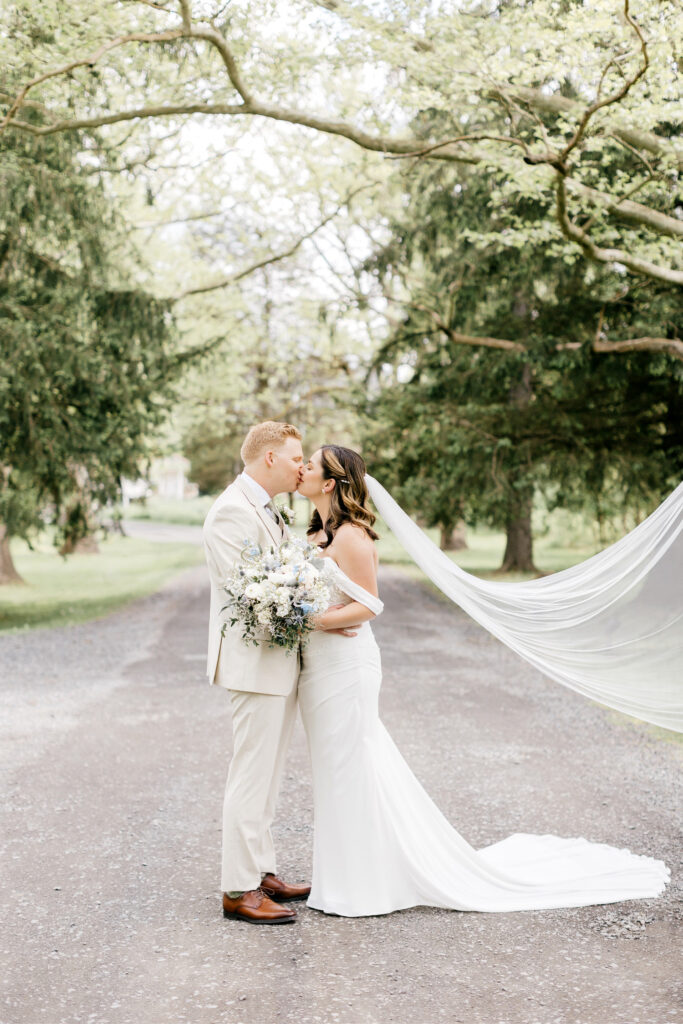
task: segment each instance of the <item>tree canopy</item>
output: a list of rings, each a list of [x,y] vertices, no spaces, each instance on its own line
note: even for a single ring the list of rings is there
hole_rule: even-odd
[[[238,135],[246,118],[285,123],[303,131],[302,145],[311,130],[387,158],[436,161],[501,173],[510,192],[544,201],[548,232],[565,238],[589,260],[666,283],[683,285],[680,246],[683,225],[678,194],[683,156],[677,39],[681,13],[677,4],[601,0],[588,6],[559,0],[533,0],[522,7],[504,0],[469,7],[391,0],[373,5],[357,0],[288,0],[287,4],[238,0],[228,5],[218,0],[130,0],[96,9],[74,2],[66,25],[54,0],[41,6],[42,33],[21,88],[3,90],[4,112],[0,130],[45,134],[203,115],[233,121]],[[656,346],[670,338],[617,339],[622,348]],[[437,125],[428,117],[420,130],[420,115],[433,109],[448,113]],[[40,125],[25,114],[37,102],[46,114]],[[615,174],[627,154],[630,167]]]

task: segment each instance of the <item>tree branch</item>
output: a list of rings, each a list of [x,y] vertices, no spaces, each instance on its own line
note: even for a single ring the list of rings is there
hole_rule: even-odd
[[[612,342],[601,338],[603,317],[601,313],[595,337],[592,343],[593,350],[599,353],[620,352],[641,350],[656,351],[664,351],[683,362],[683,340],[652,337],[643,337]],[[445,324],[438,313],[422,304],[395,299],[388,295],[384,295],[388,301],[414,309],[427,314],[439,330],[455,343],[479,347],[495,348],[519,352],[527,351],[527,347],[520,343],[504,339],[465,335],[453,330]],[[583,342],[566,342],[555,345],[556,351],[571,350],[579,350],[582,346]]]
[[[555,94],[547,94],[538,89],[521,86],[508,86],[500,85],[486,92],[483,97],[501,100],[514,98],[532,108],[551,114],[578,114],[582,105],[577,101]],[[645,150],[656,156],[672,156],[679,167],[683,170],[683,152],[674,145],[671,140],[630,127],[620,125],[610,129],[606,134],[624,141],[636,148]]]
[[[565,181],[569,192],[582,196],[603,206],[612,214],[627,222],[640,226],[649,227],[661,234],[672,236],[683,236],[683,221],[659,212],[642,204],[634,202],[626,198],[616,199],[608,194],[585,185],[568,176]]]
[[[607,341],[602,332],[602,326],[604,318],[604,305],[600,313],[598,323],[592,347],[597,353],[608,353],[643,350],[654,351],[664,351],[676,358],[683,361],[683,342],[677,339],[671,339],[644,337],[613,342]]]
[[[559,170],[556,174],[556,211],[558,223],[565,237],[579,245],[587,256],[595,262],[608,264],[619,263],[637,273],[671,284],[683,284],[683,272],[669,267],[661,267],[649,261],[632,256],[624,250],[601,248],[592,241],[587,233],[577,226],[568,216],[565,178]]]
[[[233,55],[224,36],[215,29],[204,26],[197,28],[190,28],[188,23],[187,32],[192,38],[201,39],[210,43],[219,53],[226,69],[231,83],[248,107],[251,102],[251,96],[243,82],[240,73]],[[188,0],[182,0],[184,4]]]
[[[431,156],[439,150],[459,143],[477,140],[488,140],[497,141],[521,147],[527,153],[529,152],[526,143],[522,140],[508,136],[501,136],[483,133],[473,133],[475,134],[464,135],[448,139],[411,152],[388,156],[387,159],[402,159],[412,157],[418,157]],[[477,160],[485,160],[484,154],[477,156]],[[471,154],[467,162],[474,162]]]
[[[507,340],[483,336],[471,336],[459,333],[449,328],[442,324],[438,324],[440,330],[447,334],[450,339],[455,343],[478,347],[483,347],[503,349],[508,351],[521,352],[526,351],[526,347],[520,343]]]
[[[425,313],[433,322],[435,327],[455,343],[459,344],[502,349],[509,351],[522,352],[526,351],[526,347],[519,342],[509,340],[483,336],[471,336],[455,331],[444,322],[438,312],[422,304],[398,299],[385,294],[386,299],[395,304],[404,306]]]
[[[154,9],[163,11],[167,13],[170,11],[168,5],[158,2],[155,0],[123,0],[123,2],[130,3],[142,3]]]
[[[191,17],[191,10],[189,0],[179,0],[182,20],[185,30],[189,32],[191,29],[192,18]]]
[[[283,121],[314,129],[325,134],[330,134],[345,138],[355,143],[360,147],[367,150],[381,153],[410,154],[424,147],[424,140],[407,138],[403,139],[382,135],[372,135],[346,122],[327,120],[292,109],[282,108],[266,103],[252,100],[244,110],[245,112],[275,120]],[[469,164],[481,163],[485,158],[483,154],[470,154],[447,149],[436,153],[434,158]]]
[[[664,351],[683,362],[683,340],[647,337],[643,337],[613,342],[596,338],[593,344],[594,351],[601,353],[623,352],[643,350],[654,351]]]
[[[159,33],[134,33],[116,38],[104,44],[89,56],[79,59],[35,77],[25,85],[12,102],[0,125],[0,134],[2,134],[8,125],[13,122],[13,115],[22,105],[29,91],[39,85],[53,78],[70,73],[81,66],[93,67],[104,55],[112,50],[130,42],[144,42],[148,43],[163,42],[181,38],[184,34],[182,28]],[[70,127],[73,123],[63,123]],[[21,127],[31,127],[22,124]]]
[[[222,210],[218,210],[212,212],[202,213],[155,222],[151,221],[131,225],[131,230],[152,230],[166,226],[210,219],[224,214]]]
[[[646,44],[639,27],[631,17],[629,11],[629,0],[624,0],[624,16],[637,35],[640,43],[642,58],[642,64],[632,76],[626,79],[620,88],[610,95],[603,99],[598,98],[587,107],[574,134],[559,154],[559,161],[564,164],[572,150],[579,144],[594,113],[600,109],[618,102],[625,97],[632,87],[646,72],[649,66],[649,59]],[[610,60],[610,64],[614,63]]]
[[[256,262],[244,269],[221,280],[214,283],[187,290],[174,298],[173,302],[191,296],[206,293],[224,288],[234,284],[262,268],[285,259],[294,254],[304,242],[312,237],[330,222],[355,195],[376,184],[372,182],[358,187],[346,196],[342,203],[337,206],[334,211],[308,232],[300,237],[296,242],[285,250]]]
[[[99,127],[130,119],[188,113],[225,114],[229,115],[248,114],[283,121],[346,138],[363,148],[375,152],[407,154],[423,148],[425,140],[413,139],[397,139],[382,135],[374,136],[343,121],[330,121],[297,111],[254,100],[242,80],[239,70],[225,38],[215,28],[185,26],[159,33],[133,33],[110,41],[88,56],[69,63],[37,77],[27,83],[14,100],[0,125],[0,134],[8,125],[39,135],[45,135],[60,131]],[[144,107],[137,110],[70,120],[61,120],[50,125],[38,126],[15,119],[13,115],[21,107],[28,92],[37,85],[83,66],[93,67],[101,57],[111,50],[130,42],[163,42],[183,38],[203,39],[211,44],[220,54],[232,85],[244,101],[241,105],[215,104],[188,104],[158,107]],[[468,163],[479,163],[485,157],[480,154],[465,154],[441,145],[435,158]]]
[[[61,131],[104,126],[130,120],[191,114],[211,114],[234,115],[245,112],[243,105],[195,103],[140,108],[108,115],[57,122],[43,126],[12,120],[9,125],[39,136],[57,133]]]
[[[311,388],[304,394],[299,396],[284,407],[278,410],[278,414],[283,420],[287,420],[291,414],[297,411],[301,408],[301,404],[319,395],[332,395],[336,394],[343,395],[347,394],[348,390],[348,384],[345,380],[344,383],[336,386],[328,384]],[[339,369],[339,367],[333,367],[333,369]]]

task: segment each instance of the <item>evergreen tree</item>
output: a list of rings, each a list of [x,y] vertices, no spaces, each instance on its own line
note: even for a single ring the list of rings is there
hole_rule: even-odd
[[[145,449],[145,435],[164,418],[183,359],[176,351],[174,329],[168,306],[135,286],[121,269],[121,236],[112,206],[102,188],[87,174],[79,155],[83,142],[75,135],[36,137],[11,132],[0,137],[0,463],[0,539],[1,545],[0,582],[17,578],[9,554],[9,536],[25,536],[44,525],[46,515],[59,525],[58,538],[69,550],[89,529],[90,508],[117,498],[121,475],[135,476]]]
[[[379,388],[368,409],[372,424],[365,447],[374,451],[374,466],[410,508],[447,533],[462,516],[468,523],[484,522],[507,531],[507,544],[502,568],[533,570],[531,510],[535,488],[542,488],[549,504],[590,505],[600,516],[613,507],[650,508],[678,481],[683,464],[683,374],[680,362],[664,352],[596,353],[592,347],[597,324],[609,322],[612,330],[644,335],[664,323],[673,338],[682,321],[678,289],[631,279],[627,286],[616,271],[594,269],[547,237],[545,214],[535,197],[524,202],[504,194],[504,181],[493,182],[476,170],[453,180],[447,170],[433,169],[416,171],[409,181],[403,214],[393,222],[390,241],[368,266],[381,278],[386,295],[397,301],[402,315],[374,363]]]

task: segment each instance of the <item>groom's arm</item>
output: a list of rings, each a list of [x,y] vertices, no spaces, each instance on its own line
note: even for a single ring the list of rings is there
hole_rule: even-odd
[[[226,505],[217,512],[210,527],[204,531],[204,538],[210,572],[215,584],[221,587],[231,569],[241,556],[245,540],[256,540],[257,531],[254,522],[254,517],[246,510],[238,506]]]

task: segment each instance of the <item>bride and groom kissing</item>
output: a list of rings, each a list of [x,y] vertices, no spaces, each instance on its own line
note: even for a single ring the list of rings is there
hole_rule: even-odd
[[[491,912],[580,906],[660,895],[669,874],[663,862],[580,838],[516,834],[482,850],[474,850],[447,821],[415,778],[382,724],[378,712],[382,660],[369,622],[384,609],[378,595],[375,517],[370,509],[363,458],[350,448],[325,444],[304,462],[300,433],[292,424],[270,421],[251,427],[240,450],[245,469],[215,501],[204,523],[204,543],[211,584],[208,656],[208,680],[228,690],[233,725],[233,751],[224,796],[221,881],[224,916],[258,924],[293,924],[297,912],[286,904],[306,898],[310,908],[342,916],[378,915],[417,906]],[[304,650],[295,657],[267,644],[246,645],[237,626],[223,623],[224,583],[248,538],[265,550],[285,540],[288,529],[272,498],[296,490],[316,507],[306,533],[329,561],[331,606],[318,618]],[[278,876],[271,826],[298,704],[311,756],[314,806],[314,844],[311,886],[289,884]]]

